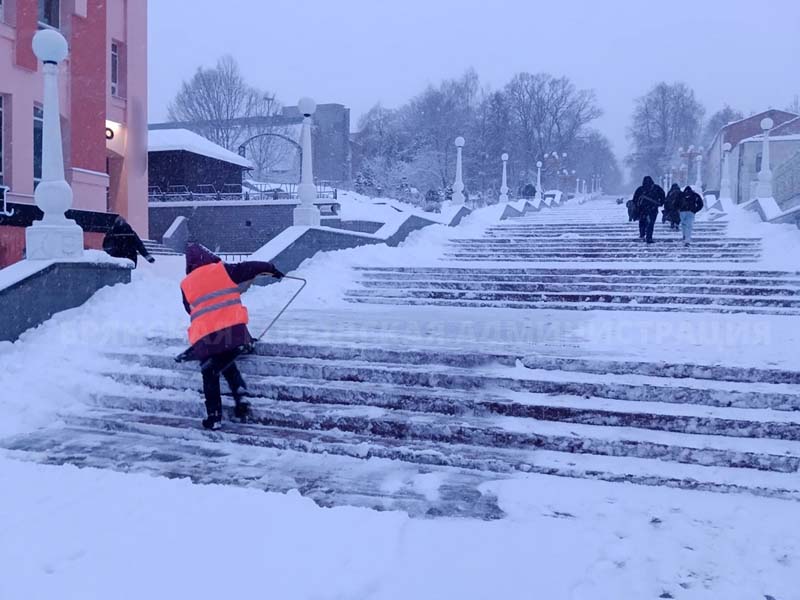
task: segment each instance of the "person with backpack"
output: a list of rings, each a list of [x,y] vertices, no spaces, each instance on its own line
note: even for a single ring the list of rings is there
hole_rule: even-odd
[[[678,184],[674,183],[667,194],[663,210],[664,220],[670,223],[670,230],[678,230],[681,221],[680,216],[679,205],[682,192]]]
[[[691,186],[687,186],[681,194],[679,204],[681,228],[682,228],[684,244],[690,246],[692,239],[692,232],[696,213],[703,209],[704,204],[702,197],[691,188]]]
[[[638,209],[640,240],[649,244],[653,244],[653,232],[658,213],[659,208],[664,205],[665,199],[665,194],[663,188],[656,184],[650,176],[645,176],[641,185],[635,192],[633,200]]]
[[[237,357],[252,347],[253,340],[247,328],[248,312],[241,301],[241,294],[257,276],[267,274],[281,280],[285,276],[270,262],[248,261],[237,264],[227,264],[209,250],[199,244],[191,243],[186,248],[186,276],[180,284],[184,307],[190,316],[190,324],[188,332],[191,348],[176,360],[196,360],[200,362],[207,415],[202,424],[205,429],[219,429],[222,418],[220,375],[224,376],[229,386],[235,402],[235,417],[245,419],[249,411],[249,405],[244,399],[248,394],[245,382],[235,363]]]

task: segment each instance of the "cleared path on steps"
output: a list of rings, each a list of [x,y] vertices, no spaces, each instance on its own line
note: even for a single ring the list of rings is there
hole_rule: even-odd
[[[0,445],[20,459],[137,472],[281,492],[294,489],[324,506],[349,505],[403,510],[414,516],[495,519],[505,515],[485,483],[500,479],[529,477],[531,473],[583,479],[800,500],[800,370],[767,364],[767,353],[751,349],[749,364],[694,362],[712,351],[668,348],[621,359],[600,347],[590,348],[582,329],[596,321],[619,319],[619,312],[562,310],[580,302],[545,303],[540,310],[507,310],[508,300],[471,300],[467,308],[446,298],[419,297],[419,307],[394,292],[378,298],[384,305],[353,303],[286,315],[269,339],[239,363],[253,395],[253,414],[248,424],[233,423],[230,406],[221,432],[205,432],[198,426],[204,410],[196,365],[176,365],[172,357],[185,347],[179,336],[145,337],[86,365],[87,406],[63,415],[62,424],[0,441]],[[687,273],[643,263],[623,268],[588,259],[576,266],[540,264],[513,267],[488,261],[453,261],[448,246],[420,267],[361,267],[363,290],[402,292],[440,289],[462,293],[541,294],[544,288],[561,295],[605,294],[663,298],[793,299],[800,275],[777,273],[731,259],[717,266],[706,262]],[[658,314],[659,319],[795,321],[775,314],[793,307],[696,301],[660,303],[673,314]],[[602,199],[600,225],[587,218],[594,206],[565,205],[518,221],[489,227],[483,239],[493,239],[506,228],[531,229],[563,219],[570,228],[610,226],[625,210]],[[531,339],[513,335],[538,322],[552,322],[553,330],[536,330]],[[267,322],[268,308],[249,301],[254,322]],[[648,310],[643,303],[617,303],[621,310]],[[624,224],[616,235],[635,234],[635,225]],[[392,318],[405,329],[381,327]],[[573,239],[598,237],[581,229]],[[740,307],[759,314],[726,314]],[[708,230],[722,235],[722,224],[713,223]],[[527,299],[517,299],[520,308],[534,308]],[[755,254],[759,240],[745,240]]]

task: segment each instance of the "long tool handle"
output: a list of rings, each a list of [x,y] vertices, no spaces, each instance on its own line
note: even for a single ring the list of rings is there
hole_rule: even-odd
[[[255,341],[260,341],[295,300],[307,285],[307,280],[303,278],[291,276],[283,276],[283,279],[289,279],[302,282],[301,286],[268,325],[255,339]]]

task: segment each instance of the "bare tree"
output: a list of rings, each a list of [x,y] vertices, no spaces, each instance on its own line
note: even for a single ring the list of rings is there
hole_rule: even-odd
[[[597,105],[594,92],[590,90],[580,90],[566,77],[557,78],[545,73],[520,73],[506,86],[505,93],[510,111],[515,140],[514,160],[521,162],[520,168],[523,174],[528,170],[532,171],[536,162],[546,153],[553,151],[568,152],[574,148],[579,135],[585,126],[600,116],[602,112]]]
[[[795,114],[800,114],[800,95],[795,95],[791,103],[787,106],[786,110]]]
[[[263,92],[249,85],[245,80],[236,61],[230,56],[222,56],[213,68],[199,68],[190,80],[183,83],[180,91],[168,108],[169,119],[177,122],[231,151],[238,151],[241,144],[251,139],[246,148],[249,157],[255,165],[255,178],[269,177],[276,169],[297,171],[291,164],[296,162],[297,149],[294,145],[278,136],[292,137],[290,129],[284,125],[276,124],[273,118],[281,112],[281,106],[273,94]],[[289,175],[289,179],[296,180],[296,175]]]
[[[240,132],[235,120],[248,116],[256,102],[254,97],[258,93],[246,83],[235,60],[228,55],[219,59],[214,68],[198,68],[191,80],[183,83],[180,91],[168,108],[169,120],[186,123],[213,142],[229,149],[234,150],[240,137]]]
[[[633,123],[629,130],[629,136],[633,142],[634,150],[627,160],[632,169],[632,174],[635,179],[642,175],[663,173],[667,167],[671,158],[680,146],[687,146],[698,142],[700,137],[701,121],[705,111],[701,104],[696,100],[694,92],[683,83],[668,84],[663,82],[658,84],[644,96],[637,99],[633,119]]]

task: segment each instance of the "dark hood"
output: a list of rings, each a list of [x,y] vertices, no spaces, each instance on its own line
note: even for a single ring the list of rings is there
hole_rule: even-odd
[[[653,187],[654,183],[653,179],[649,176],[645,176],[643,179],[642,186],[645,189],[649,189]]]
[[[681,191],[680,187],[677,183],[673,183],[670,189],[670,193],[676,192],[680,192]]]
[[[200,244],[194,243],[190,243],[187,247],[185,252],[186,264],[186,275],[198,268],[209,264],[221,262],[221,259],[212,252]]]
[[[694,191],[691,186],[686,186],[685,190],[684,188],[684,193],[686,194],[690,194],[694,193]]]

